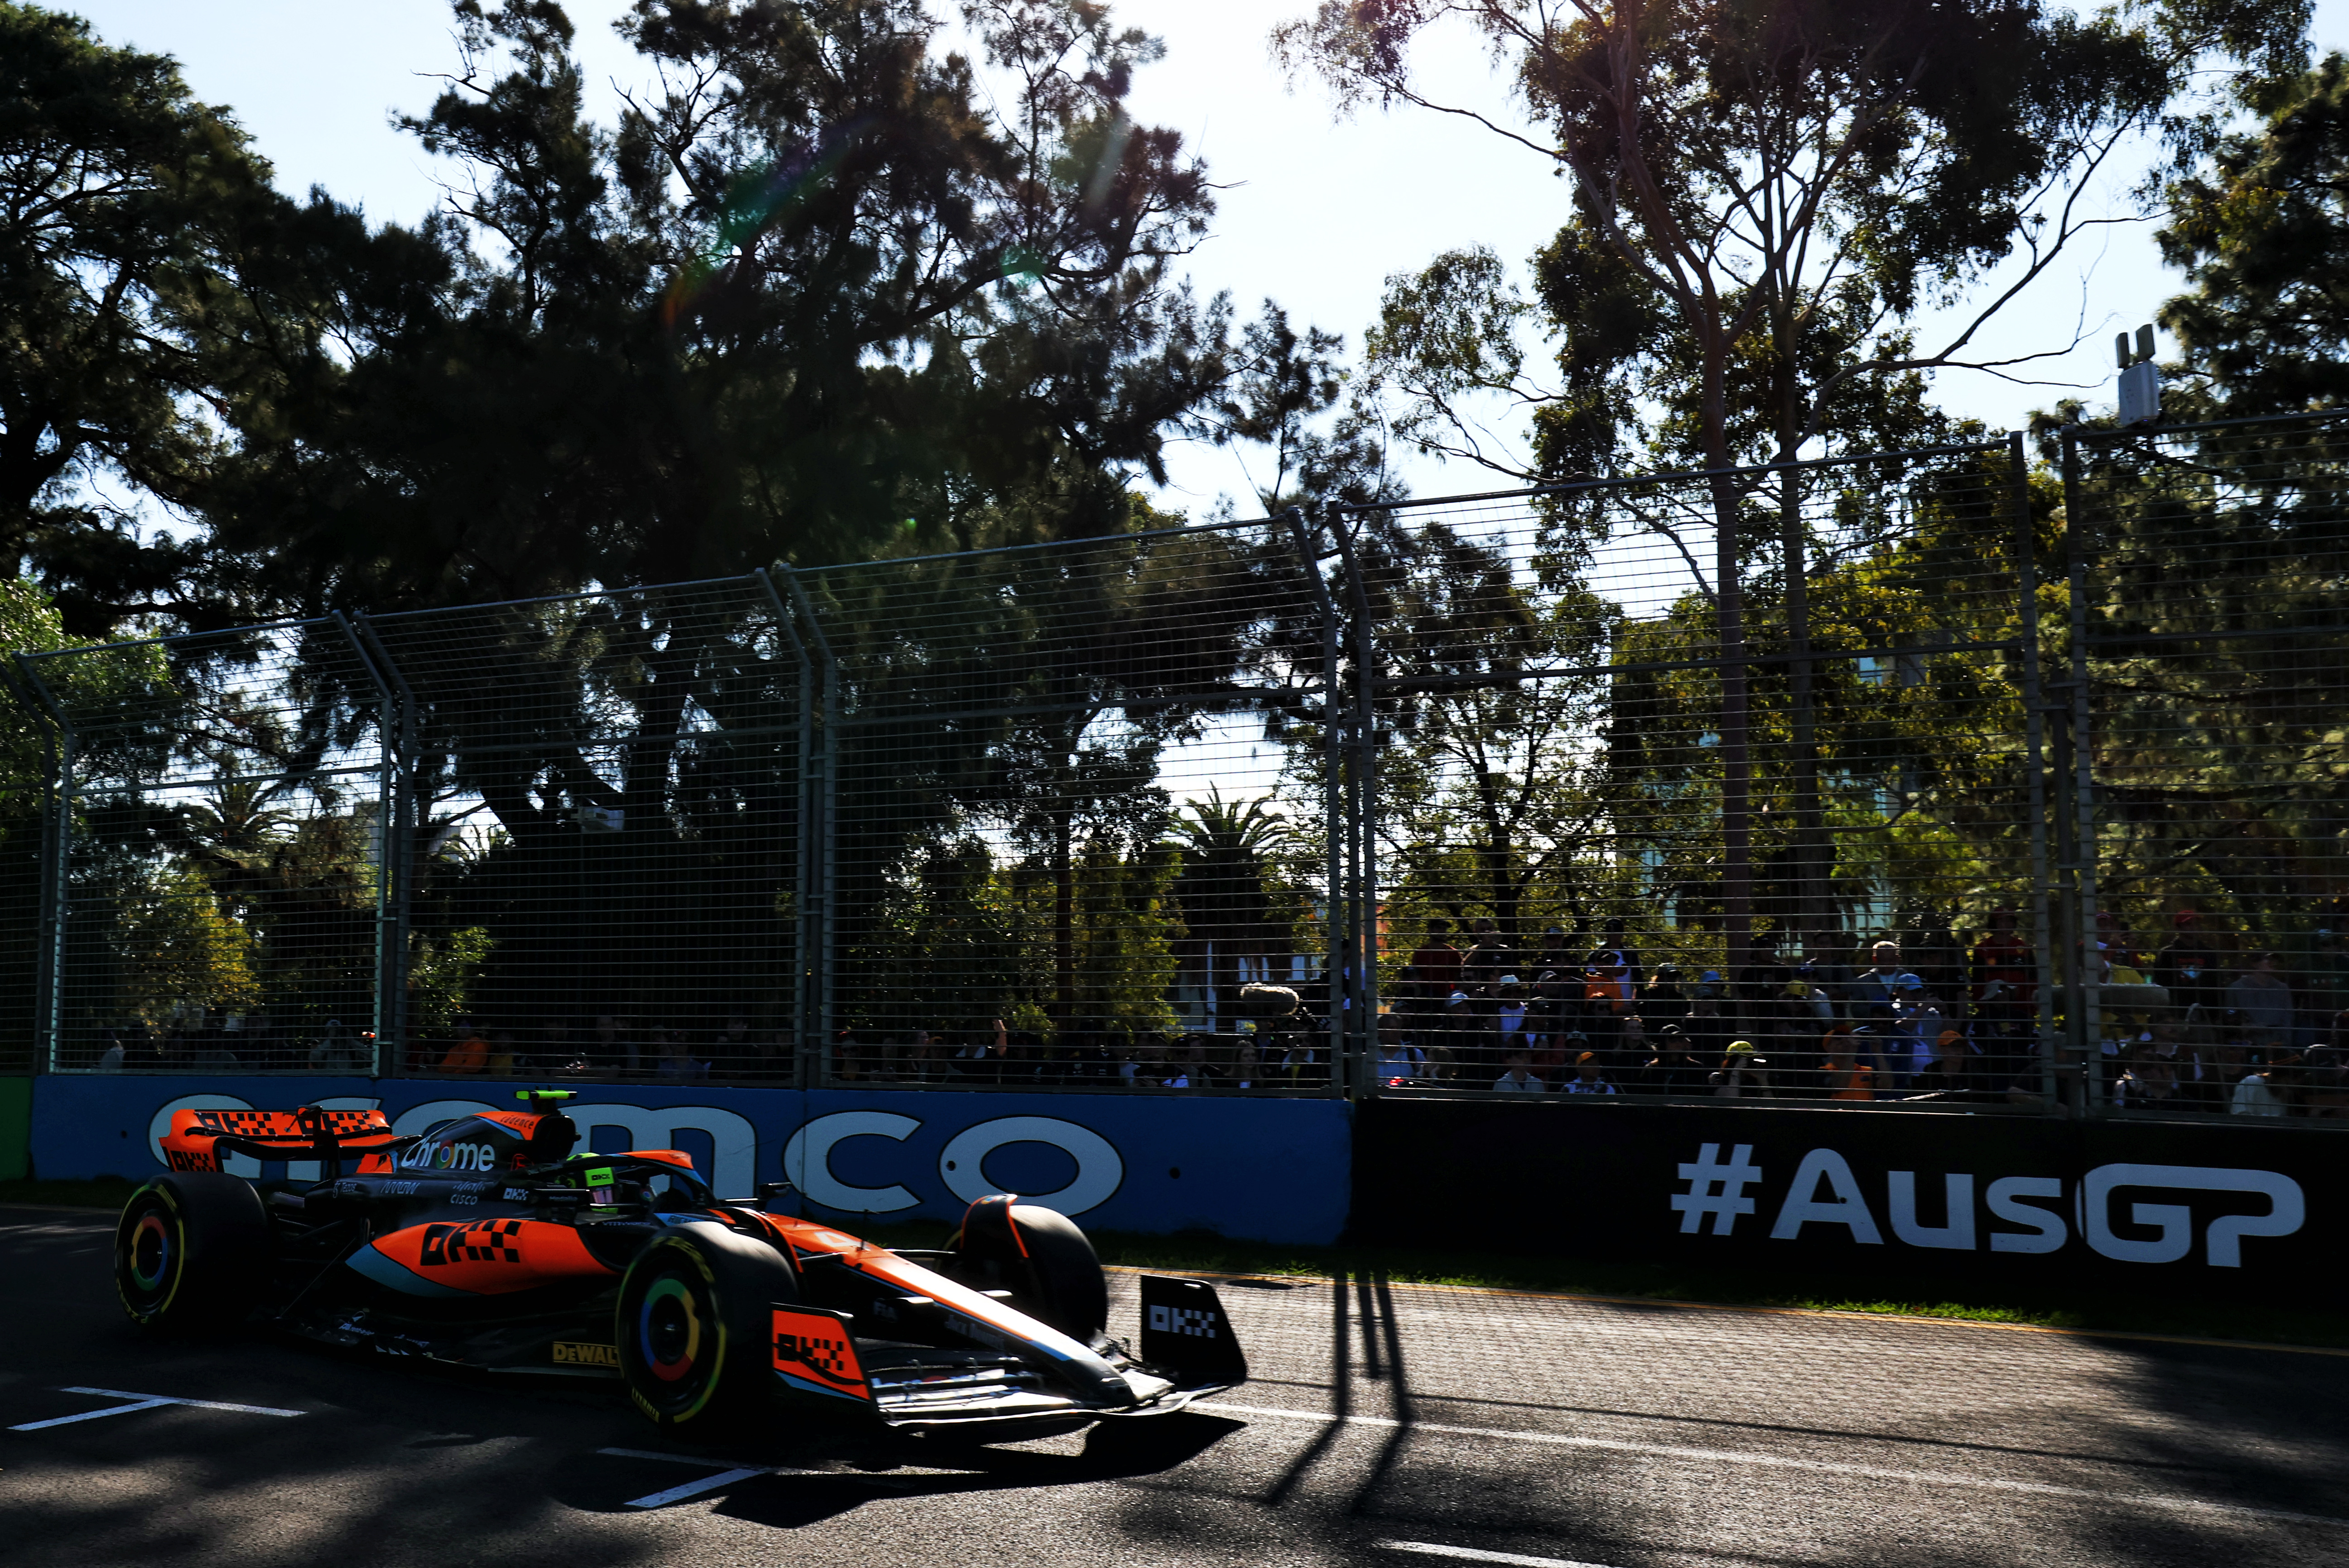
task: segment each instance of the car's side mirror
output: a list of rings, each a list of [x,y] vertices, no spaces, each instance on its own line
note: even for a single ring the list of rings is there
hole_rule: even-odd
[[[771,1200],[795,1189],[789,1180],[781,1180],[760,1183],[755,1189],[758,1197],[762,1200]]]

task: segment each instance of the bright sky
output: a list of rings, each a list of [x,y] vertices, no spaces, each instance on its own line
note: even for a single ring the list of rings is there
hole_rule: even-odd
[[[1140,77],[1133,106],[1138,119],[1179,128],[1225,189],[1215,234],[1192,261],[1202,292],[1228,289],[1247,313],[1267,296],[1357,345],[1389,275],[1415,269],[1441,250],[1481,242],[1519,265],[1561,223],[1566,203],[1543,159],[1464,122],[1407,110],[1334,120],[1325,93],[1310,81],[1291,88],[1268,60],[1265,36],[1273,20],[1308,8],[1309,0],[1124,0],[1118,16],[1165,39],[1169,57]],[[438,197],[432,160],[387,122],[394,110],[421,111],[437,89],[429,73],[453,69],[455,56],[444,0],[87,0],[77,7],[107,40],[176,55],[199,97],[233,107],[291,192],[319,182],[379,220],[417,221]],[[2068,392],[2110,400],[2113,333],[2145,321],[2178,282],[2162,268],[2143,227],[2130,227],[2046,277],[1977,343],[1985,358],[2059,348],[2085,329],[2080,348],[2023,372],[2056,386],[2017,386],[1978,373],[1946,373],[1934,389],[1943,405],[2003,430]],[[635,79],[636,60],[610,30],[625,0],[567,0],[589,76],[608,108],[611,81]],[[1505,92],[1472,37],[1423,59],[1439,93],[1509,113]],[[1222,493],[1247,493],[1248,477],[1234,452],[1193,448],[1176,455],[1174,497],[1202,513]],[[1491,488],[1484,471],[1409,464],[1405,475],[1420,495]],[[2349,0],[2319,0],[2315,44],[2349,48]],[[2108,206],[2138,171],[2114,180]]]

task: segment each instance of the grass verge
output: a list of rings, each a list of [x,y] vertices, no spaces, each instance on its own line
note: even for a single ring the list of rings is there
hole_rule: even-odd
[[[1709,1270],[1513,1255],[1362,1247],[1309,1247],[1237,1241],[1201,1231],[1163,1236],[1103,1231],[1088,1232],[1105,1264],[1183,1273],[1271,1278],[1382,1277],[1390,1281],[1677,1303],[1900,1315],[2074,1330],[2349,1349],[2349,1313],[2157,1300],[2142,1294],[1988,1293],[1956,1300],[1888,1292],[1882,1280],[1826,1278],[1785,1271]],[[135,1187],[128,1180],[0,1182],[0,1202],[117,1210]],[[857,1231],[882,1245],[914,1248],[942,1247],[953,1228],[942,1221],[862,1225]]]
[[[0,1182],[0,1203],[30,1204],[76,1208],[119,1210],[138,1184],[120,1178],[106,1178],[93,1180],[44,1180],[24,1179]]]
[[[1827,1278],[1789,1271],[1696,1270],[1652,1264],[1385,1248],[1310,1247],[1249,1242],[1203,1233],[1160,1236],[1095,1231],[1089,1233],[1105,1264],[1180,1272],[1279,1278],[1382,1277],[1392,1281],[1677,1303],[1912,1316],[2072,1330],[2349,1349],[2349,1313],[2154,1300],[2144,1295],[2094,1293],[1986,1293],[1956,1300],[1888,1290],[1884,1280]],[[872,1239],[893,1246],[938,1246],[951,1229],[943,1225],[867,1227]]]

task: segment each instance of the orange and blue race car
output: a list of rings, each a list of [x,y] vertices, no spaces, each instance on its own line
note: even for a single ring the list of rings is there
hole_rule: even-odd
[[[1164,1414],[1246,1380],[1246,1360],[1212,1285],[1145,1274],[1135,1340],[1108,1335],[1106,1280],[1091,1243],[1068,1218],[1003,1194],[975,1201],[943,1251],[882,1248],[828,1225],[767,1211],[786,1185],[770,1184],[757,1199],[719,1199],[678,1150],[582,1154],[561,1093],[522,1091],[523,1110],[467,1116],[421,1136],[395,1134],[378,1110],[180,1110],[162,1143],[170,1171],[140,1186],[124,1208],[114,1249],[118,1291],[133,1323],[150,1333],[217,1332],[258,1324],[326,1344],[492,1371],[619,1378],[644,1416],[683,1435],[732,1428],[792,1406],[826,1407],[898,1428],[976,1438],[1042,1435],[1102,1418]],[[317,1180],[251,1180],[223,1171],[233,1154],[267,1162],[317,1162]]]

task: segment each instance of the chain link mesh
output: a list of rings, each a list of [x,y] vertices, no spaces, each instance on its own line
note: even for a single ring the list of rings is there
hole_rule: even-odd
[[[17,658],[13,686],[56,747],[38,1015],[48,1069],[298,1070],[858,1085],[1269,1094],[1596,1093],[2153,1114],[2231,1110],[2248,1076],[2284,1108],[2329,1115],[2333,1018],[2349,1002],[2341,827],[2344,450],[2337,420],[2051,435],[2032,464],[2022,439],[1725,473],[1670,475],[494,605],[314,620]]]

